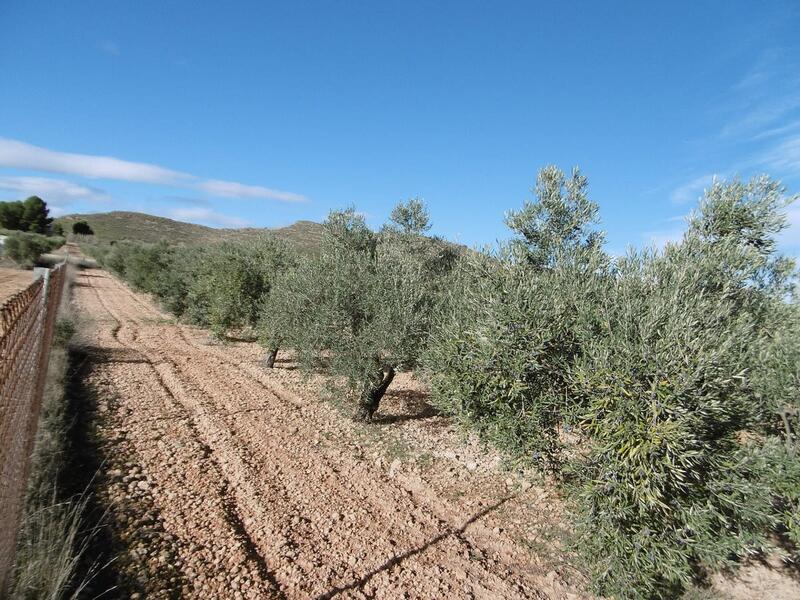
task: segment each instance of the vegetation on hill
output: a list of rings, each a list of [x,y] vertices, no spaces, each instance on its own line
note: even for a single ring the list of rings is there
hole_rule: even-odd
[[[442,241],[425,237],[427,212],[418,200],[400,204],[383,230],[372,232],[353,209],[332,212],[324,225],[317,252],[293,257],[289,249],[244,239],[197,247],[119,243],[99,253],[101,261],[140,289],[151,292],[180,317],[214,328],[218,332],[255,325],[273,360],[277,348],[293,347],[304,368],[325,368],[347,380],[358,418],[370,419],[397,370],[421,366],[432,387],[435,404],[523,463],[547,470],[560,481],[572,511],[578,552],[599,593],[622,598],[677,597],[690,582],[754,555],[783,551],[800,559],[800,462],[797,457],[800,405],[800,310],[795,263],[777,253],[776,238],[785,226],[786,191],[771,178],[713,183],[680,242],[614,259],[603,251],[596,204],[589,199],[586,179],[576,170],[568,176],[553,166],[539,172],[534,200],[506,217],[514,238],[494,252],[461,253]]]
[[[302,252],[314,251],[322,237],[321,225],[307,221],[299,221],[290,226],[274,229],[243,228],[239,229],[221,229],[177,221],[163,217],[133,212],[116,211],[105,213],[60,216],[55,222],[71,232],[76,222],[85,222],[94,233],[94,243],[105,244],[124,240],[143,243],[154,243],[165,241],[171,244],[201,244],[259,238],[269,234]]]

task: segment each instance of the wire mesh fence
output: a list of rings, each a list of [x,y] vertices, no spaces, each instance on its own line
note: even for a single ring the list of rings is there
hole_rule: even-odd
[[[30,286],[11,297],[0,308],[0,596],[6,588],[13,561],[17,533],[24,500],[34,442],[39,416],[57,311],[61,301],[66,271],[66,265],[62,264],[52,269],[37,270],[39,276]]]

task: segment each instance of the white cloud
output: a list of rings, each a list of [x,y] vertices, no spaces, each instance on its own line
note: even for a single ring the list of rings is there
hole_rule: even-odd
[[[796,175],[800,174],[800,135],[785,138],[764,154],[758,162],[771,170],[791,175]]]
[[[0,137],[0,166],[70,174],[93,178],[122,180],[134,182],[176,185],[192,180],[191,176],[150,164],[126,161],[111,157],[57,152],[22,142]]]
[[[757,135],[761,134],[767,128],[793,112],[800,106],[800,93],[792,93],[787,95],[758,104],[738,115],[736,119],[724,126],[720,136],[727,137],[745,135],[753,132]]]
[[[753,136],[752,140],[756,141],[775,137],[779,137],[785,134],[794,132],[800,128],[800,120],[796,120],[785,125],[765,130]]]
[[[749,172],[765,170],[778,177],[800,175],[800,78],[797,74],[800,64],[792,53],[780,48],[774,48],[761,54],[749,70],[745,72],[739,82],[731,87],[726,95],[728,102],[723,108],[727,115],[725,121],[713,143],[723,145],[720,149],[727,153],[736,149],[742,157],[729,167],[728,171]]]
[[[666,220],[669,222],[675,222],[686,223],[689,218],[691,214],[692,213],[686,213],[688,214],[679,215],[671,217]]]
[[[33,195],[43,196],[49,202],[84,200],[93,201],[107,201],[111,198],[102,190],[63,180],[37,177],[1,176],[0,181],[0,189],[14,192],[22,198]]]
[[[200,190],[212,195],[236,198],[255,199],[267,199],[288,202],[299,202],[307,200],[304,196],[295,193],[239,183],[212,179],[205,179],[152,164],[127,161],[113,157],[59,152],[12,139],[0,138],[0,166],[4,167],[70,174],[91,178],[119,180],[140,183],[146,183]]]
[[[702,195],[703,191],[711,185],[717,175],[713,174],[708,174],[696,178],[677,188],[671,193],[670,198],[674,204],[686,204],[698,200]]]
[[[271,189],[259,186],[255,186],[232,182],[217,180],[205,180],[193,186],[197,189],[208,193],[215,196],[219,196],[237,198],[272,199],[290,202],[300,202],[306,200],[303,196],[294,193]]]
[[[49,212],[49,216],[55,218],[68,214],[68,210],[66,208],[59,206],[48,205]]]
[[[163,196],[161,200],[178,203],[182,205],[197,206],[209,207],[212,206],[211,201],[206,198],[192,197],[180,195],[170,195],[166,196]]]
[[[230,216],[218,213],[209,208],[199,207],[185,207],[183,208],[176,208],[169,211],[168,216],[175,219],[193,222],[197,222],[214,226],[235,228],[248,226],[248,222],[240,218]]]
[[[800,108],[800,79],[796,75],[798,64],[792,53],[782,48],[772,48],[761,53],[736,85],[732,86],[728,95],[732,103],[732,115],[720,132],[721,137],[756,136],[752,139],[758,139],[770,130],[774,132],[785,124],[786,118]]]

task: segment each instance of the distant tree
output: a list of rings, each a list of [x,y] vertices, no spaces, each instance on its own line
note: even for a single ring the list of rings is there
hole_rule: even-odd
[[[80,235],[93,235],[94,233],[88,222],[84,220],[85,221],[77,221],[73,223],[72,228],[73,234]]]
[[[0,227],[11,230],[18,230],[23,229],[22,225],[23,219],[24,207],[22,201],[11,201],[7,202],[0,202]]]
[[[293,256],[286,244],[269,236],[265,236],[253,240],[237,242],[224,242],[209,246],[198,257],[194,268],[195,276],[187,292],[188,309],[187,317],[198,324],[209,327],[217,337],[223,338],[233,330],[255,330],[258,323],[264,298],[270,294],[273,279],[292,262]]]
[[[55,236],[63,237],[64,235],[64,231],[63,227],[61,223],[53,223],[51,227],[51,234]]]
[[[49,210],[45,202],[37,196],[32,196],[23,201],[23,211],[22,224],[28,232],[43,234],[47,234],[53,219],[49,217]]]

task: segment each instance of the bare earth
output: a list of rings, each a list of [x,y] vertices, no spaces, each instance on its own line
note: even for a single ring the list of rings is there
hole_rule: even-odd
[[[33,281],[33,275],[31,270],[23,270],[12,268],[0,267],[0,304],[11,296],[29,286]]]
[[[138,579],[142,595],[149,598],[584,598],[582,577],[557,559],[559,500],[547,486],[537,487],[501,471],[498,456],[461,437],[424,402],[424,394],[409,376],[402,377],[382,408],[384,424],[356,427],[340,410],[320,400],[322,377],[306,381],[285,361],[270,371],[258,365],[262,352],[253,344],[211,345],[204,331],[174,324],[152,304],[101,270],[79,273],[73,290],[76,309],[86,318],[86,343],[91,361],[88,384],[98,395],[97,418],[103,453],[110,458],[99,478],[104,500],[112,506],[108,519],[130,550],[118,558],[116,567]]]

